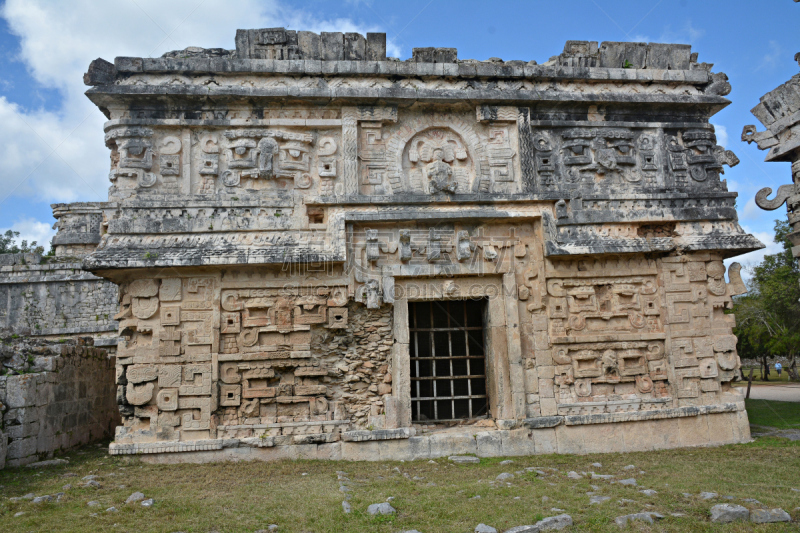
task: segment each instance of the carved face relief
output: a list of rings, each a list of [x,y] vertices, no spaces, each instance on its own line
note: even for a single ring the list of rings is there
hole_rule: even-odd
[[[446,128],[432,128],[416,134],[409,142],[406,147],[403,158],[403,165],[408,171],[410,184],[412,189],[431,194],[443,193],[468,192],[472,170],[472,163],[464,143],[460,136],[455,132]]]

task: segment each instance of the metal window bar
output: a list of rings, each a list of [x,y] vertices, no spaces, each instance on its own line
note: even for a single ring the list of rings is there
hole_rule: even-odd
[[[484,302],[472,306],[472,318],[468,301],[431,301],[409,303],[411,319],[410,330],[412,337],[410,360],[412,373],[411,380],[412,419],[416,421],[445,421],[488,417],[488,397],[486,392],[485,355],[483,317]],[[464,354],[454,354],[454,337],[461,337]],[[441,343],[437,353],[437,338],[441,341],[446,334],[446,343]],[[480,348],[480,354],[471,353],[473,346]],[[465,392],[462,385],[456,390],[458,382],[467,384]],[[477,317],[480,326],[468,325],[475,322]],[[485,370],[473,373],[473,368],[481,368]],[[463,363],[457,369],[456,362]],[[425,315],[428,320],[420,320]],[[479,360],[483,363],[475,367]],[[444,365],[437,368],[437,363]]]

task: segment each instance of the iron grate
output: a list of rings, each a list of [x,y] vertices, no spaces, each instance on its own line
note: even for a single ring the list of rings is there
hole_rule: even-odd
[[[430,301],[409,303],[412,421],[445,421],[488,417],[484,339],[484,319],[485,299],[472,300]]]

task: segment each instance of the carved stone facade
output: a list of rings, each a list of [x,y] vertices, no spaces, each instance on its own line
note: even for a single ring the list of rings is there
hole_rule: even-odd
[[[750,438],[742,397],[730,386],[740,370],[732,332],[731,297],[744,291],[736,263],[726,275],[722,260],[764,246],[736,224],[735,197],[719,175],[739,160],[717,144],[709,118],[728,103],[729,84],[682,45],[571,42],[548,63],[458,61],[455,49],[417,49],[409,62],[385,58],[385,35],[325,34],[272,29],[238,31],[235,51],[193,49],[159,58],[116,58],[114,65],[97,59],[87,72],[88,96],[107,115],[106,144],[111,150],[110,201],[102,206],[105,233],[83,268],[119,285],[117,396],[123,418],[111,454],[155,454],[154,460],[202,460],[227,457],[416,458],[468,452],[484,455],[632,450],[741,441]]]
[[[756,142],[759,149],[768,151],[765,161],[791,162],[791,171],[792,183],[780,186],[774,199],[767,199],[773,190],[768,187],[760,190],[755,197],[756,205],[766,210],[774,210],[786,203],[788,220],[792,230],[788,237],[793,246],[792,253],[800,262],[800,74],[797,74],[784,84],[761,97],[759,105],[750,110],[767,129],[759,133],[754,125],[744,126],[741,139],[747,143]],[[794,58],[800,65],[800,52]]]

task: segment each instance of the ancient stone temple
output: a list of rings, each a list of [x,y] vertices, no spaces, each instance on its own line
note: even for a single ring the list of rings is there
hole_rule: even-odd
[[[750,438],[742,396],[730,386],[740,370],[729,304],[744,288],[735,262],[725,278],[723,259],[763,247],[737,225],[734,194],[719,177],[737,156],[718,145],[709,118],[728,104],[729,83],[685,45],[572,41],[547,62],[458,60],[455,48],[417,48],[407,62],[386,57],[385,34],[314,33],[273,28],[237,31],[235,50],[190,48],[155,59],[127,57],[94,61],[85,76],[89,97],[107,117],[105,140],[111,154],[109,203],[100,204],[104,219],[100,244],[84,261],[84,269],[119,285],[117,392],[123,422],[110,449],[112,454],[143,454],[155,461],[194,461],[229,458],[413,459],[465,453],[484,456],[633,450],[737,442]]]
[[[772,201],[768,198],[772,191],[768,186],[757,193],[755,201],[758,206],[766,210],[774,210],[786,203],[788,218],[792,231],[788,237],[793,246],[792,251],[794,257],[800,260],[800,74],[797,74],[784,84],[771,91],[762,97],[759,104],[750,111],[767,129],[759,133],[754,125],[744,126],[741,139],[747,143],[756,142],[759,149],[767,151],[766,161],[791,162],[792,183],[780,186]],[[795,59],[800,65],[800,53],[796,53]]]

